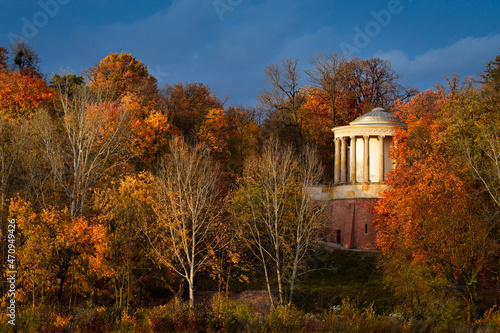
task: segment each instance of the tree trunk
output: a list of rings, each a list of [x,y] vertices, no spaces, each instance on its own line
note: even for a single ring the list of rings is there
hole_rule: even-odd
[[[284,304],[283,294],[282,283],[282,268],[281,264],[280,247],[279,243],[275,243],[276,261],[276,268],[278,287],[279,296],[279,300],[280,306]],[[277,226],[277,222],[275,225],[275,232],[276,242],[280,241],[279,240],[279,234]],[[275,215],[278,216],[277,212]]]
[[[189,308],[192,309],[194,308],[194,282],[192,278],[188,280],[189,290]]]
[[[32,297],[32,317],[34,317],[35,309],[35,281],[33,280]]]
[[[183,301],[185,300],[186,288],[186,279],[182,277],[179,282],[179,287],[177,292],[176,297],[179,301]]]
[[[268,274],[267,266],[264,262],[264,271],[265,275],[266,283],[267,288],[270,301],[271,307],[273,309],[275,308],[274,303],[273,296],[272,298],[272,293],[270,285],[269,275]]]
[[[56,286],[56,291],[57,299],[59,303],[62,303],[63,289],[64,282],[66,277],[66,273],[61,273],[57,275]]]
[[[57,299],[60,304],[62,304],[63,292],[64,283],[66,279],[68,271],[69,271],[71,259],[71,250],[69,249],[65,249],[64,252],[65,259],[64,257],[64,262],[61,266],[58,273],[56,275],[57,280],[56,281],[56,291]]]
[[[74,196],[74,194],[70,199],[70,214],[71,218],[75,218],[76,216],[77,207],[76,206],[76,200]]]
[[[297,247],[295,256],[292,268],[292,274],[290,282],[290,292],[288,302],[291,303],[292,301],[294,291],[296,275],[297,275],[298,266],[299,256],[299,248]]]
[[[284,303],[283,294],[282,283],[281,268],[279,264],[278,263],[276,271],[277,273],[277,279],[278,285],[279,299],[280,305],[283,305]]]

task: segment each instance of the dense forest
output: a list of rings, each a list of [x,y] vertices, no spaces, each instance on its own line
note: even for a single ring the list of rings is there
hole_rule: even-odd
[[[28,331],[78,332],[93,331],[346,331],[421,331],[454,327],[490,330],[500,329],[499,295],[500,145],[500,56],[488,63],[477,78],[445,77],[445,83],[425,92],[398,84],[399,75],[387,60],[351,58],[335,52],[315,52],[303,68],[294,58],[265,66],[263,86],[255,106],[230,106],[202,83],[174,83],[159,87],[145,65],[132,55],[113,53],[77,75],[69,72],[46,77],[40,70],[40,60],[34,48],[20,41],[0,50],[0,231],[2,242],[2,331],[9,332],[15,326]],[[324,250],[318,240],[322,207],[312,202],[305,191],[306,186],[331,183],[333,172],[333,127],[343,125],[378,106],[395,114],[407,126],[398,129],[390,155],[396,164],[387,181],[390,187],[375,208],[379,253],[371,258],[393,300],[390,307],[356,304],[352,300],[332,301],[324,308],[305,313],[296,299],[297,282],[307,273],[318,269],[317,257]],[[234,291],[260,289],[269,308],[259,315],[240,303],[230,303],[228,296]],[[216,306],[197,299],[201,291],[219,292]]]

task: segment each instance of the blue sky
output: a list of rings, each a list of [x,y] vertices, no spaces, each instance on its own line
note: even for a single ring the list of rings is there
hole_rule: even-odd
[[[34,47],[40,55],[42,71],[50,76],[68,68],[77,74],[113,52],[126,51],[146,64],[161,86],[178,82],[201,82],[207,84],[219,97],[230,96],[228,104],[256,104],[255,98],[259,90],[266,87],[264,73],[265,65],[279,62],[286,58],[298,58],[303,68],[308,66],[307,59],[315,50],[342,51],[350,50],[350,55],[365,58],[376,56],[390,60],[395,70],[403,75],[402,84],[415,86],[422,90],[431,88],[447,74],[477,75],[488,61],[500,54],[500,0],[471,1],[449,0],[405,0],[311,1],[299,0],[184,0],[180,1],[152,0],[137,1],[121,0],[34,0],[10,1],[0,0],[0,45],[8,47],[12,38],[18,35]]]

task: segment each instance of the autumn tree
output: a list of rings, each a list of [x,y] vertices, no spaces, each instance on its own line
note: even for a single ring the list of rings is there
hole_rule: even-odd
[[[7,65],[8,57],[8,50],[5,48],[1,46],[0,47],[0,70],[5,72],[7,69],[8,63]]]
[[[31,128],[31,123],[25,119],[12,119],[4,116],[0,116],[0,215],[0,237],[3,238],[7,231],[8,201],[18,193],[21,193],[27,197],[31,198],[35,193],[29,190],[30,175],[26,172],[30,158],[36,155],[31,146],[33,135]],[[4,245],[0,251],[0,257],[6,264],[7,260],[7,249]],[[8,290],[8,285],[1,284],[2,291]],[[43,168],[38,171],[42,172]]]
[[[45,112],[40,112],[37,119],[39,132],[45,145],[47,160],[51,166],[55,177],[66,195],[71,217],[83,214],[90,194],[97,182],[106,172],[123,163],[127,158],[130,147],[129,136],[130,116],[128,110],[121,108],[114,103],[106,101],[105,92],[95,92],[85,88],[79,90],[78,95],[70,99],[67,95],[60,93],[61,113],[53,117]]]
[[[120,179],[113,179],[105,186],[97,190],[93,197],[93,207],[98,213],[98,218],[101,224],[106,227],[109,236],[108,241],[110,248],[109,262],[114,271],[113,282],[115,290],[116,304],[120,308],[124,307],[128,310],[129,304],[134,300],[134,296],[146,283],[141,275],[147,270],[147,266],[156,267],[150,263],[155,259],[148,250],[149,245],[144,235],[144,226],[152,222],[153,215],[151,204],[152,186],[154,182],[152,174],[147,173],[130,174]],[[164,279],[169,277],[164,275]]]
[[[11,51],[12,67],[18,70],[22,75],[35,76],[42,77],[42,74],[40,72],[40,66],[39,68],[40,60],[38,54],[35,49],[31,46],[25,41],[18,40],[11,44]]]
[[[301,109],[306,100],[306,92],[301,86],[301,77],[300,70],[297,59],[285,59],[279,64],[275,64],[267,65],[264,73],[266,77],[266,81],[269,85],[270,89],[260,91],[258,96],[259,102],[269,113],[267,119],[267,125],[275,135],[279,135],[281,139],[289,142],[293,142],[296,148],[302,147],[304,142],[303,135],[303,123],[304,119]]]
[[[37,76],[33,77],[28,75],[23,75],[19,72],[7,70],[8,71],[0,71],[0,113],[4,116],[15,118],[18,117],[26,117],[33,114],[36,109],[50,106],[56,92],[47,86],[43,78]]]
[[[339,55],[339,52],[324,52],[316,51],[314,55],[309,58],[309,64],[313,67],[305,71],[309,78],[309,81],[313,89],[309,89],[307,101],[304,106],[307,134],[306,142],[316,144],[321,156],[323,164],[326,168],[329,178],[333,178],[334,166],[334,148],[332,128],[337,126],[346,125],[346,113],[348,114],[353,110],[346,110],[346,106],[345,102],[346,96],[346,70],[349,59],[347,54]],[[325,119],[325,110],[327,118]]]
[[[133,161],[137,170],[152,170],[146,166],[153,166],[165,150],[165,144],[172,135],[178,132],[169,119],[165,98],[159,92],[156,79],[149,73],[146,65],[128,53],[123,52],[119,54],[112,53],[98,64],[89,68],[85,72],[90,81],[90,88],[107,91],[108,98],[119,104],[120,108],[129,110],[131,120],[131,134],[134,138],[134,145],[133,150],[136,157]]]
[[[500,104],[500,56],[497,56],[494,60],[490,61],[481,75],[483,86],[481,90],[478,94],[471,93],[466,96],[465,102],[459,103],[454,103],[451,107],[458,106],[459,110],[463,111],[462,133],[467,133],[464,128],[466,125],[470,135],[463,135],[465,151],[468,161],[474,171],[476,177],[480,180],[487,190],[495,204],[500,208],[500,118],[498,114],[498,108]],[[471,137],[470,132],[474,133]]]
[[[30,129],[30,124],[27,120],[21,119],[11,119],[7,117],[0,117],[0,221],[1,225],[0,230],[0,235],[3,235],[5,216],[5,205],[8,199],[21,190],[15,183],[20,183],[20,179],[23,172],[23,164],[26,151],[30,151],[31,138],[33,133]]]
[[[490,210],[492,232],[499,234],[497,216],[500,211],[500,144],[499,140],[500,134],[500,118],[498,114],[498,108],[500,104],[500,96],[498,92],[499,78],[497,74],[499,65],[498,58],[493,61],[489,62],[481,76],[482,86],[473,89],[470,83],[470,78],[465,80],[465,86],[450,92],[449,102],[446,109],[447,113],[456,115],[446,123],[456,138],[456,150],[464,156],[476,180],[481,184],[488,195],[495,208]]]
[[[445,83],[437,83],[435,86],[436,90],[443,92],[446,96],[453,96],[469,92],[475,89],[476,79],[470,76],[468,76],[461,80],[457,73],[454,73],[450,76],[445,74]]]
[[[38,71],[38,56],[32,48],[24,42],[17,42],[12,45],[12,52],[10,58],[8,50],[0,46],[0,114],[13,118],[30,116],[37,108],[50,106],[55,92],[52,88],[48,87],[42,75]],[[16,65],[9,64],[18,61],[20,66],[18,71],[15,70]]]
[[[332,130],[334,126],[331,116],[331,109],[324,101],[329,98],[325,96],[325,92],[315,89],[308,89],[307,100],[303,107],[304,121],[303,126],[304,140],[306,144],[313,145],[317,147],[318,156],[325,170],[325,176],[329,179],[333,179],[334,151],[333,147],[334,137]]]
[[[219,233],[224,232],[220,222],[220,218],[225,200],[219,186],[221,174],[220,168],[214,161],[205,145],[201,144],[190,146],[178,137],[171,140],[170,145],[170,152],[162,162],[155,186],[153,201],[156,223],[149,227],[147,235],[160,263],[175,271],[178,275],[187,281],[189,289],[189,305],[192,309],[194,305],[194,297],[195,279],[200,270],[208,263],[209,257],[208,253],[214,251]]]
[[[346,85],[344,72],[348,59],[348,54],[340,55],[336,52],[324,52],[316,51],[314,55],[310,57],[309,62],[312,67],[311,69],[305,70],[310,82],[313,87],[320,91],[314,95],[328,106],[330,117],[333,127],[343,125],[338,116],[339,100]]]
[[[158,89],[156,79],[149,73],[146,65],[129,54],[123,52],[119,54],[113,53],[85,71],[90,81],[90,88],[109,91],[107,97],[119,104],[121,108],[125,108],[129,110],[131,118],[131,133],[134,138],[134,155],[133,164],[137,170],[144,170],[153,171],[162,155],[168,151],[168,142],[172,135],[178,135],[182,129],[176,121],[174,116],[176,108],[172,106],[173,102],[185,105],[174,92],[169,89]],[[191,121],[191,114],[185,114],[186,121]],[[211,95],[207,87],[207,96]]]
[[[179,83],[172,85],[167,85],[160,92],[165,104],[165,109],[169,118],[174,126],[181,130],[184,135],[188,137],[194,138],[197,131],[203,123],[207,114],[212,109],[221,109],[223,104],[216,95],[212,94],[209,87],[201,83]]]
[[[313,206],[306,192],[306,187],[316,184],[321,175],[321,168],[314,152],[306,148],[301,155],[297,155],[290,145],[282,145],[278,140],[273,139],[264,146],[262,154],[258,156],[249,157],[246,161],[240,186],[233,200],[232,209],[234,215],[241,227],[242,236],[251,252],[260,263],[266,280],[267,288],[271,303],[273,303],[271,286],[276,284],[278,289],[279,303],[284,304],[292,301],[296,280],[306,257],[314,242],[317,223],[317,215],[321,210]]]
[[[255,110],[249,108],[237,107],[230,107],[225,110],[221,109],[211,109],[207,115],[203,124],[198,131],[197,136],[200,141],[205,142],[215,157],[223,166],[226,172],[235,173],[241,172],[245,157],[258,150],[260,135],[260,128],[257,123],[256,114]]]
[[[10,201],[10,218],[14,218],[19,229],[18,237],[20,237],[16,253],[19,263],[23,291],[22,294],[31,295],[33,307],[35,307],[36,297],[40,298],[42,303],[44,297],[55,297],[59,300],[63,300],[63,290],[62,285],[66,279],[70,281],[68,306],[70,306],[80,296],[89,296],[95,290],[96,282],[100,279],[112,276],[112,271],[108,265],[106,259],[109,250],[108,237],[105,228],[94,220],[89,220],[83,217],[71,217],[68,208],[60,210],[51,205],[37,213],[30,203],[18,198]],[[72,251],[71,255],[67,251]],[[72,257],[68,260],[68,256]]]
[[[28,188],[31,184],[29,179],[31,174],[27,171],[37,163],[30,165],[34,156],[40,155],[33,143],[33,133],[31,118],[37,109],[51,107],[56,91],[47,86],[41,75],[34,75],[25,71],[15,71],[8,67],[9,58],[7,50],[0,47],[0,179],[1,198],[0,209],[0,219],[3,225],[6,215],[4,210],[6,202],[15,192],[24,193],[30,193]],[[34,52],[28,45],[18,43],[12,46],[18,47],[19,51]]]
[[[371,110],[375,107],[382,107],[390,111],[393,102],[397,100],[405,101],[414,96],[418,90],[413,87],[404,87],[396,81],[402,76],[395,72],[388,60],[385,60],[375,57],[366,60],[358,58],[354,58],[345,65],[344,75],[345,75],[347,99],[358,113],[353,115],[354,118]]]
[[[383,199],[376,207],[377,244],[383,252],[382,267],[387,280],[406,302],[406,309],[413,314],[427,309],[439,298],[445,307],[455,306],[456,314],[466,321],[467,316],[478,317],[480,304],[485,300],[485,285],[489,274],[488,270],[499,247],[492,239],[488,225],[488,215],[481,189],[475,186],[464,156],[455,150],[454,133],[444,120],[453,115],[446,111],[447,98],[440,92],[428,92],[420,94],[407,103],[397,102],[398,117],[408,126],[404,129],[398,129],[392,154],[396,166],[389,176],[388,184],[392,187],[383,194]]]
[[[74,74],[69,73],[62,76],[58,74],[54,74],[50,80],[49,86],[66,95],[71,98],[77,91],[79,89],[84,85],[84,76],[78,76]]]
[[[154,171],[161,159],[169,150],[169,142],[172,137],[181,133],[169,120],[167,116],[161,112],[153,111],[147,115],[143,120],[133,122],[133,153],[134,155],[133,162],[137,170],[143,170]]]
[[[34,121],[44,149],[45,159],[49,165],[53,176],[65,199],[60,205],[68,207],[70,223],[80,217],[86,216],[89,207],[88,202],[91,194],[97,185],[98,181],[118,166],[123,164],[129,157],[130,142],[129,138],[130,118],[128,110],[121,108],[115,103],[107,101],[104,92],[96,92],[84,87],[72,98],[62,93],[58,93],[60,108],[55,115],[49,114],[45,109],[38,112]],[[61,296],[67,273],[77,254],[76,249],[72,244],[68,244],[64,252],[65,264],[58,266],[63,270],[58,273],[60,279],[57,294]]]
[[[374,57],[369,59],[363,59],[357,58],[349,59],[347,55],[340,56],[337,52],[317,52],[310,59],[311,68],[306,70],[312,87],[317,91],[322,93],[317,95],[329,108],[331,117],[334,127],[346,125],[355,118],[371,110],[375,107],[382,107],[389,110],[393,102],[399,99],[405,101],[417,94],[417,89],[413,87],[403,87],[398,81],[402,76],[395,72],[389,61]]]
[[[485,69],[480,75],[481,81],[484,85],[486,89],[491,89],[498,93],[500,89],[500,54],[495,59],[491,61],[486,64]]]
[[[149,74],[146,65],[128,53],[122,52],[120,54],[112,53],[107,57],[103,59],[97,64],[85,70],[85,72],[90,82],[90,87],[99,87],[104,88],[113,93],[112,98],[116,100],[126,97],[138,99],[142,104],[146,104],[152,101],[157,91],[157,80]]]
[[[36,211],[50,206],[51,205],[61,208],[68,204],[65,200],[65,195],[55,179],[51,167],[46,158],[45,146],[38,130],[37,113],[27,119],[21,118],[15,121],[15,126],[17,130],[15,137],[19,138],[17,142],[22,143],[23,148],[17,151],[14,177],[12,180],[14,187],[12,189],[14,194],[19,193],[20,197],[29,202]],[[10,149],[16,147],[15,143]],[[11,194],[7,197],[13,197]]]

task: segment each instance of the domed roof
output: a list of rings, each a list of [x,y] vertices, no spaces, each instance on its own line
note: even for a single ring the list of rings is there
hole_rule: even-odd
[[[358,117],[350,123],[350,125],[377,124],[393,124],[398,120],[392,115],[382,108],[378,107],[365,114]]]

